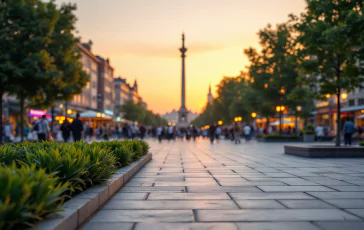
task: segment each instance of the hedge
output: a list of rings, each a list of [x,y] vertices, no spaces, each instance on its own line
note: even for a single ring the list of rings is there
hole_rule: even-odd
[[[0,145],[0,229],[17,229],[32,225],[36,220],[40,220],[44,215],[61,210],[64,199],[69,199],[79,193],[95,184],[99,184],[108,180],[119,168],[123,167],[147,154],[149,147],[147,143],[139,140],[126,140],[124,141],[96,142],[90,144],[82,142],[73,143],[39,142],[27,142],[14,145],[12,144]]]

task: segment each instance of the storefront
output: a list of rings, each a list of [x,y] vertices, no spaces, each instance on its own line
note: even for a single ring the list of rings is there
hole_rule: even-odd
[[[82,120],[86,125],[86,123],[92,127],[95,128],[102,126],[106,123],[109,125],[113,122],[113,117],[104,113],[102,113],[95,111],[90,110],[88,111],[87,111],[80,113],[80,120]],[[70,119],[74,119],[76,116],[77,115],[74,114],[70,115]]]
[[[297,129],[296,124],[296,117],[291,115],[283,115],[281,123],[282,127],[282,130],[289,130]],[[273,132],[277,132],[279,129],[279,123],[280,125],[279,117],[269,117],[269,125],[272,129]],[[269,127],[267,127],[267,118],[257,118],[255,121],[257,129],[258,128],[262,127],[267,130],[268,130]],[[303,123],[302,119],[298,118],[297,117],[297,122],[298,128],[299,130],[303,129]]]
[[[341,120],[343,124],[347,119],[348,119],[354,122],[355,126],[363,127],[364,125],[364,105],[360,105],[362,106],[356,106],[346,107],[341,109]]]
[[[42,110],[30,109],[28,115],[28,121],[29,123],[33,123],[37,120],[40,119],[43,115],[47,115],[46,116],[47,119],[51,119],[51,115],[49,114],[47,114],[46,110]]]

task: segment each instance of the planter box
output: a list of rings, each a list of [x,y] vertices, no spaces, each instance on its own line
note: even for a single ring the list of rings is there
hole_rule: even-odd
[[[36,227],[31,229],[44,230],[74,230],[79,228],[83,224],[105,204],[123,185],[147,163],[152,159],[152,154],[147,154],[138,161],[132,163],[128,166],[117,170],[116,174],[104,184],[94,186],[86,190],[68,201],[64,205],[64,211],[46,216],[45,220],[36,223]]]
[[[288,155],[291,155],[312,158],[360,158],[364,157],[364,147],[347,147],[341,146],[343,147],[327,146],[323,145],[321,146],[284,146],[284,153]]]
[[[313,134],[303,134],[303,141],[306,142],[314,142],[315,140],[315,135]]]
[[[302,141],[300,137],[297,136],[297,138],[287,137],[281,136],[283,137],[277,137],[271,138],[273,137],[267,137],[257,138],[255,139],[259,142],[272,143],[291,142],[300,142]]]

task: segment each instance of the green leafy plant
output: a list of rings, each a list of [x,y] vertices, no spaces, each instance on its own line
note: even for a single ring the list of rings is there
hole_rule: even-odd
[[[89,161],[88,172],[85,176],[85,180],[89,185],[103,183],[112,176],[115,172],[117,168],[116,166],[117,158],[110,149],[101,147],[103,146],[97,145],[92,146],[85,143],[82,150],[83,154],[89,157]]]
[[[364,146],[364,141],[362,141],[358,143],[360,147],[361,146]]]
[[[45,169],[39,169],[33,164],[29,166],[25,164],[18,168],[14,163],[8,167],[0,166],[0,229],[19,229],[27,226],[32,228],[34,220],[41,220],[43,216],[60,211],[65,197],[62,194],[67,190],[68,182],[64,183],[59,183],[57,178],[53,173],[47,174]]]
[[[33,163],[39,168],[44,168],[49,173],[55,173],[58,177],[60,182],[70,182],[69,190],[70,196],[77,191],[79,192],[83,191],[83,188],[86,187],[86,183],[83,179],[87,174],[90,160],[90,156],[85,155],[80,149],[76,149],[72,144],[63,144],[58,146],[58,148],[55,147],[48,150],[39,149],[34,153],[27,153],[26,157],[29,164]]]

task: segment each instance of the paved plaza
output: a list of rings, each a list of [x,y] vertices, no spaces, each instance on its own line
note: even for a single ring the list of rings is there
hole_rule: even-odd
[[[159,143],[150,139],[151,150],[154,159],[143,168],[121,189],[113,197],[82,229],[87,230],[161,230],[199,229],[234,230],[238,229],[257,230],[284,230],[288,229],[303,230],[333,229],[364,230],[364,159],[309,159],[283,155],[283,144],[254,143],[235,145],[229,141],[222,141],[212,146],[206,139],[195,142],[175,141]]]

